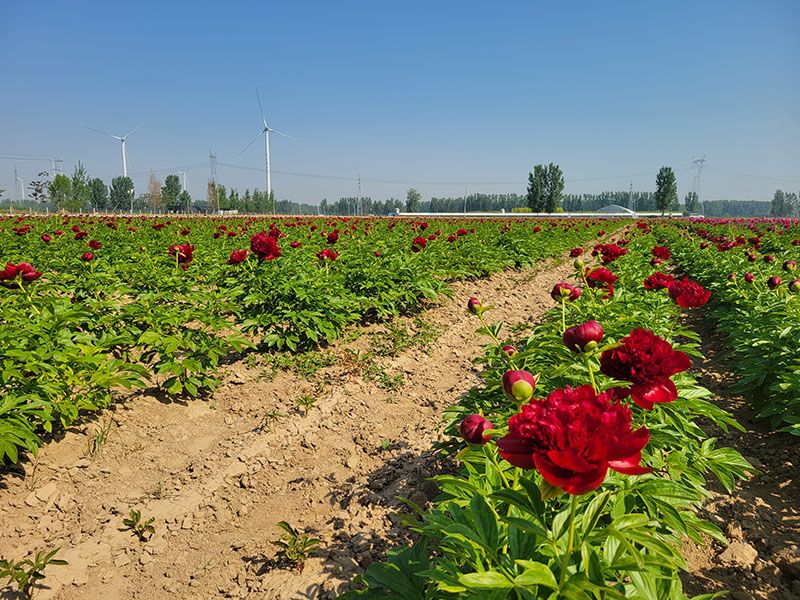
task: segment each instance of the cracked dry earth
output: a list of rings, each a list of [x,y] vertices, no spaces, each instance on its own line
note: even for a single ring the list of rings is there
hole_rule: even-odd
[[[0,478],[0,556],[19,559],[39,549],[60,547],[68,566],[50,566],[36,599],[205,598],[331,598],[348,588],[353,576],[404,539],[397,515],[402,508],[396,497],[402,496],[424,505],[437,491],[428,478],[444,468],[431,457],[431,447],[442,435],[441,411],[480,380],[472,360],[481,354],[484,338],[475,334],[478,321],[465,310],[466,297],[474,295],[496,306],[491,318],[513,324],[535,323],[553,304],[548,292],[556,282],[569,277],[572,265],[550,263],[528,271],[501,273],[485,279],[453,283],[453,297],[417,315],[440,334],[423,347],[415,346],[378,359],[378,366],[390,379],[402,374],[404,385],[379,387],[359,362],[384,326],[369,326],[360,337],[329,349],[338,359],[309,378],[286,369],[266,378],[258,355],[226,367],[223,383],[209,399],[169,404],[149,394],[136,394],[42,448],[38,460]],[[274,567],[275,541],[283,533],[275,524],[282,519],[322,541],[301,573]],[[154,517],[155,534],[144,543],[121,523],[133,508],[145,518]],[[295,401],[308,394],[317,400],[307,415]],[[108,437],[95,444],[97,433],[105,429]]]

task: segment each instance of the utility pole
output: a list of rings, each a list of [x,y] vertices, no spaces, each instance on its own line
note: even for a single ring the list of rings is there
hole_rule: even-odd
[[[700,198],[701,184],[701,176],[706,160],[705,156],[701,157],[703,158],[692,160],[692,167],[694,170],[694,175],[692,185],[692,193],[695,194],[699,206],[702,207]]]
[[[463,208],[463,212],[466,216],[467,210],[467,187],[465,185],[464,197]]]
[[[631,180],[630,184],[629,193],[629,207],[635,214],[635,201],[633,197],[633,185]]]
[[[361,195],[362,197],[360,173],[358,176],[358,199],[356,209],[356,214],[363,215],[363,205]]]

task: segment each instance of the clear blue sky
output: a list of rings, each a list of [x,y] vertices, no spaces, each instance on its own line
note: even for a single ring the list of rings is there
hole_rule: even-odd
[[[800,3],[795,0],[628,2],[454,2],[162,2],[0,2],[0,153],[59,155],[68,174],[80,159],[91,175],[109,180],[122,172],[118,142],[83,129],[82,124],[120,134],[147,120],[147,125],[128,140],[129,170],[136,173],[207,162],[210,148],[221,162],[263,169],[263,144],[234,157],[261,127],[254,89],[259,86],[270,126],[296,137],[301,143],[272,137],[273,187],[279,197],[314,203],[356,193],[355,177],[362,175],[362,193],[377,198],[402,197],[413,184],[426,198],[471,192],[524,193],[527,174],[535,162],[558,162],[565,172],[567,193],[597,192],[608,189],[653,189],[655,173],[662,164],[676,168],[681,196],[691,188],[690,160],[706,154],[703,198],[769,199],[776,188],[799,190],[800,183]],[[0,186],[11,195],[14,165],[26,181],[50,164],[0,159]],[[263,172],[219,166],[219,180],[228,186],[265,188]],[[188,171],[190,193],[204,198],[208,166]],[[292,176],[279,171],[349,177],[350,181]],[[137,189],[144,190],[147,174],[134,176]],[[725,171],[789,180],[785,182],[730,174]]]

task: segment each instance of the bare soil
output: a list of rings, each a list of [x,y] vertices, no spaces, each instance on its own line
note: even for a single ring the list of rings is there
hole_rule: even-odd
[[[348,588],[354,576],[404,538],[397,516],[400,495],[424,506],[437,490],[427,479],[447,466],[433,460],[429,449],[442,435],[441,411],[479,381],[473,362],[486,340],[475,334],[479,322],[464,309],[467,297],[474,295],[497,306],[491,318],[515,324],[536,322],[553,304],[548,294],[554,284],[570,275],[570,264],[546,265],[534,271],[506,272],[484,279],[453,284],[453,298],[419,313],[427,343],[366,361],[364,357],[386,328],[378,324],[364,329],[361,336],[334,346],[335,363],[305,376],[286,369],[270,374],[258,354],[226,367],[224,382],[209,399],[172,404],[151,393],[137,393],[46,445],[34,461],[0,477],[0,557],[20,559],[40,549],[60,547],[59,556],[70,564],[48,567],[43,586],[35,598],[106,600],[110,598],[329,598]],[[281,568],[273,543],[283,533],[275,524],[282,520],[322,541],[302,570]],[[122,523],[133,508],[154,519],[155,534],[143,543]],[[397,322],[413,333],[421,322],[407,317]],[[296,401],[309,396],[315,403],[305,411]],[[9,587],[3,589],[4,597],[14,597]]]
[[[727,546],[714,542],[702,546],[691,543],[685,544],[684,553],[689,569],[683,580],[688,595],[729,590],[729,597],[738,600],[762,599],[777,600],[796,600],[800,598],[800,454],[800,438],[777,431],[766,422],[755,419],[744,398],[730,391],[736,377],[724,360],[721,341],[710,323],[696,316],[691,321],[693,327],[702,335],[705,361],[695,367],[701,383],[715,394],[715,403],[732,413],[746,429],[744,433],[734,430],[727,432],[709,430],[720,439],[720,444],[736,449],[761,473],[738,485],[733,494],[729,494],[720,486],[715,487],[716,495],[705,504],[703,517],[715,523],[724,531],[729,542]]]

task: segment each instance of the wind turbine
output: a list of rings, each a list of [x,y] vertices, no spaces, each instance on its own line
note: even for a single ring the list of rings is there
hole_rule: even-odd
[[[131,135],[137,131],[147,123],[147,120],[125,135],[123,136],[118,136],[96,129],[84,125],[85,128],[92,131],[111,137],[120,141],[121,144],[123,171],[123,176],[127,177],[127,156],[125,146],[126,139]]]
[[[269,138],[270,133],[274,133],[294,141],[298,141],[295,138],[269,127],[266,120],[260,98],[258,88],[256,88],[256,93],[263,124],[263,128],[260,133],[239,152],[236,156],[238,157],[254,143],[256,142],[261,135],[265,135],[265,154],[266,176],[266,182],[268,198],[272,198],[271,177],[270,151]],[[274,213],[275,207],[274,199],[272,207]]]

